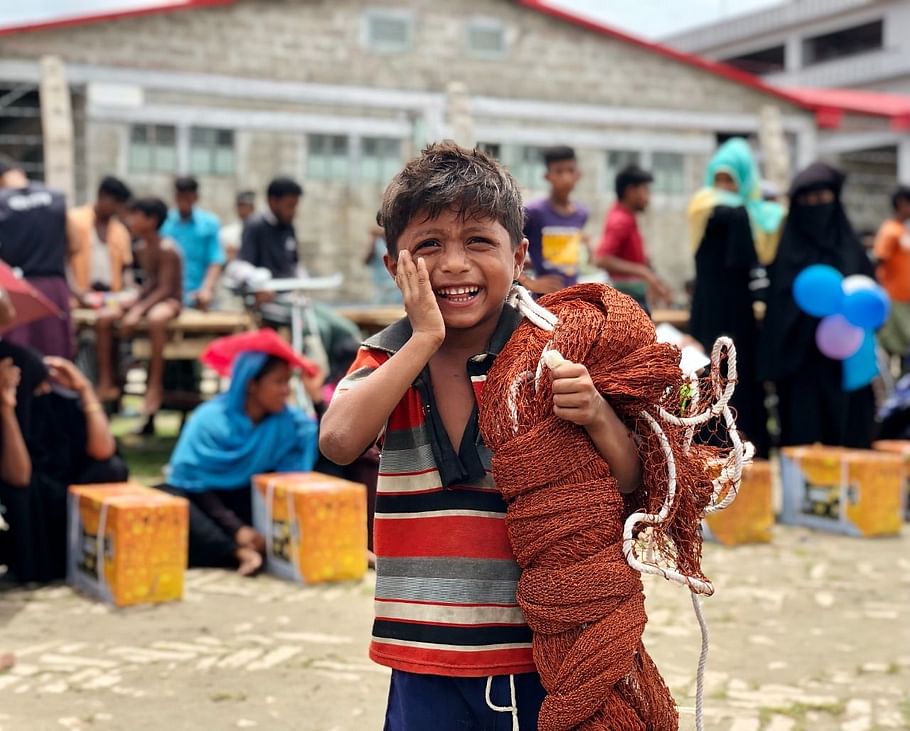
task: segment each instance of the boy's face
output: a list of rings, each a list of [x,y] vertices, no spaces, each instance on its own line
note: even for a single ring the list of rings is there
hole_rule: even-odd
[[[566,197],[570,195],[581,176],[576,159],[568,159],[553,162],[548,165],[547,170],[544,176],[551,186],[553,193],[561,197]]]
[[[650,185],[647,183],[641,183],[641,184],[630,186],[626,189],[626,193],[624,199],[633,211],[642,212],[646,210],[650,201]]]
[[[198,199],[198,194],[193,192],[185,191],[177,191],[175,194],[175,205],[180,215],[184,218],[188,218],[191,214],[194,207]]]
[[[139,211],[129,211],[126,215],[126,223],[132,235],[139,238],[143,238],[157,229],[157,219],[147,216]]]
[[[276,219],[281,223],[287,225],[291,224],[295,217],[300,198],[300,196],[290,195],[279,197],[270,197],[268,200],[269,207]]]
[[[434,219],[424,220],[419,214],[412,219],[398,240],[398,251],[407,250],[415,260],[424,259],[432,287],[447,329],[467,330],[498,316],[513,282],[521,273],[528,246],[526,239],[513,249],[508,232],[499,222],[489,218],[462,217],[452,210],[447,210]],[[384,258],[386,266],[394,278],[397,272],[397,258],[386,254]]]

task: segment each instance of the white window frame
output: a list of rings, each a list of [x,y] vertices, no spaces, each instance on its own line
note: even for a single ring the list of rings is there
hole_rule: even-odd
[[[130,125],[127,135],[128,144],[127,157],[127,169],[129,174],[148,174],[175,173],[179,166],[179,136],[180,130],[179,126],[164,122],[137,122]],[[163,146],[159,144],[157,137],[157,128],[171,128],[174,133],[173,149],[174,165],[156,165],[157,148]],[[150,162],[148,166],[135,166],[132,149],[135,144],[143,144],[149,147],[150,153]],[[133,143],[133,130],[139,127],[155,130],[155,140],[151,143]]]
[[[489,60],[499,60],[505,58],[508,54],[509,43],[505,26],[500,19],[484,17],[473,17],[468,20],[464,27],[464,38],[465,52],[468,57]],[[502,41],[502,47],[498,50],[479,49],[471,46],[472,30],[487,31],[499,31]]]
[[[333,132],[309,132],[306,136],[306,173],[305,178],[326,183],[351,183],[355,166],[354,152],[359,146],[358,142],[352,135]],[[311,160],[313,156],[313,148],[312,141],[314,137],[331,138],[344,138],[346,143],[346,156],[347,162],[346,173],[343,177],[332,174],[324,175],[314,173],[311,167]],[[329,160],[333,159],[336,155],[329,155]]]
[[[224,127],[197,125],[193,125],[189,130],[189,160],[188,165],[190,173],[197,176],[228,177],[234,176],[237,169],[236,136],[235,130]],[[205,170],[199,169],[193,169],[193,153],[196,146],[192,139],[192,134],[196,131],[215,132],[215,138],[213,144],[204,146],[209,155],[209,164]],[[221,148],[227,149],[228,145],[219,145],[218,140],[219,133],[229,133],[231,137],[230,149],[231,153],[231,161],[230,170],[220,171],[216,169],[215,158]]]
[[[414,15],[410,10],[400,9],[371,8],[364,11],[362,18],[361,37],[361,44],[363,48],[373,53],[386,54],[397,54],[411,52],[414,46]],[[403,22],[406,26],[407,39],[405,43],[399,44],[377,41],[373,38],[371,33],[372,23],[377,20],[386,20]]]
[[[660,196],[669,200],[686,196],[688,180],[688,156],[682,152],[671,150],[655,149],[650,152],[650,158],[648,171],[654,176],[654,181],[651,185],[651,190],[654,195]],[[671,155],[676,156],[681,159],[680,175],[681,173],[682,186],[680,190],[667,191],[658,189],[657,184],[657,172],[655,164],[655,158],[659,155]]]
[[[387,184],[401,168],[405,164],[402,141],[400,138],[378,135],[366,135],[359,138],[357,148],[359,152],[357,170],[357,179],[365,183],[374,183]],[[385,143],[392,143],[397,146],[397,155],[394,159],[395,165],[395,171],[390,174],[384,174],[377,178],[373,176],[367,177],[364,173],[364,161],[368,156],[365,149],[367,140]],[[390,157],[382,155],[376,157],[379,162],[381,172],[387,173],[384,167],[387,162],[393,159]]]

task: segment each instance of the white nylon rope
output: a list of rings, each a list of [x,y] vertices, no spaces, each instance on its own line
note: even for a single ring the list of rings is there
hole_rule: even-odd
[[[488,676],[487,679],[485,693],[485,699],[489,708],[495,712],[510,713],[512,718],[512,731],[520,731],[518,714],[516,690],[515,685],[515,678],[514,674],[509,674],[510,698],[511,706],[498,706],[492,703],[491,695],[493,676]]]
[[[687,454],[697,427],[722,416],[731,444],[729,456],[719,464],[718,476],[712,480],[712,498],[705,512],[709,514],[725,508],[736,498],[741,481],[743,467],[750,462],[754,454],[753,444],[741,441],[729,403],[733,394],[737,379],[736,349],[730,337],[719,337],[715,343],[711,355],[711,384],[715,401],[707,410],[697,414],[700,398],[698,379],[693,375],[690,380],[690,402],[687,409],[693,416],[677,416],[658,405],[656,410],[659,420],[673,426],[686,427],[684,449]],[[635,530],[641,524],[653,526],[666,520],[676,498],[677,479],[676,462],[668,439],[659,421],[647,411],[639,413],[658,438],[667,463],[667,497],[657,514],[633,513],[625,522],[623,536],[623,552],[630,566],[641,573],[661,576],[689,588],[695,614],[701,631],[702,643],[696,679],[696,731],[703,731],[704,677],[709,648],[708,630],[698,595],[712,595],[715,589],[709,581],[685,575],[673,568],[664,568],[640,560],[635,549]],[[522,385],[533,378],[537,391],[544,367],[552,370],[566,361],[552,346],[552,341],[544,347],[535,373],[527,371],[516,377],[510,388],[508,405],[514,432],[518,432],[517,398]],[[526,289],[515,283],[507,301],[536,326],[551,333],[559,322],[556,316],[535,302]],[[489,707],[504,712],[512,709],[493,706],[489,696],[492,678],[488,678],[487,701]],[[513,731],[518,731],[513,679]],[[721,367],[724,356],[727,361],[727,375],[722,374]]]

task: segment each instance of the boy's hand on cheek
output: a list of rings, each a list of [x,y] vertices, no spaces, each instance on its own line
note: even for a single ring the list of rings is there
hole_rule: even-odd
[[[550,371],[553,393],[553,412],[558,417],[589,429],[595,429],[603,425],[607,420],[609,405],[597,390],[585,366],[577,363],[566,362]]]
[[[425,336],[440,345],[445,337],[445,326],[441,312],[431,285],[425,262],[421,258],[415,262],[409,251],[401,251],[398,258],[398,265],[396,277],[396,283],[402,293],[405,308],[415,336]]]

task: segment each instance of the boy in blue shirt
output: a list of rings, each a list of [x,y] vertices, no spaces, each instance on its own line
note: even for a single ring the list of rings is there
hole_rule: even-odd
[[[163,236],[173,239],[177,244],[183,256],[183,296],[185,305],[203,310],[208,309],[213,300],[216,284],[225,261],[225,257],[220,240],[220,222],[216,215],[197,207],[199,185],[195,178],[187,176],[175,179],[175,208],[170,211],[161,231]]]

